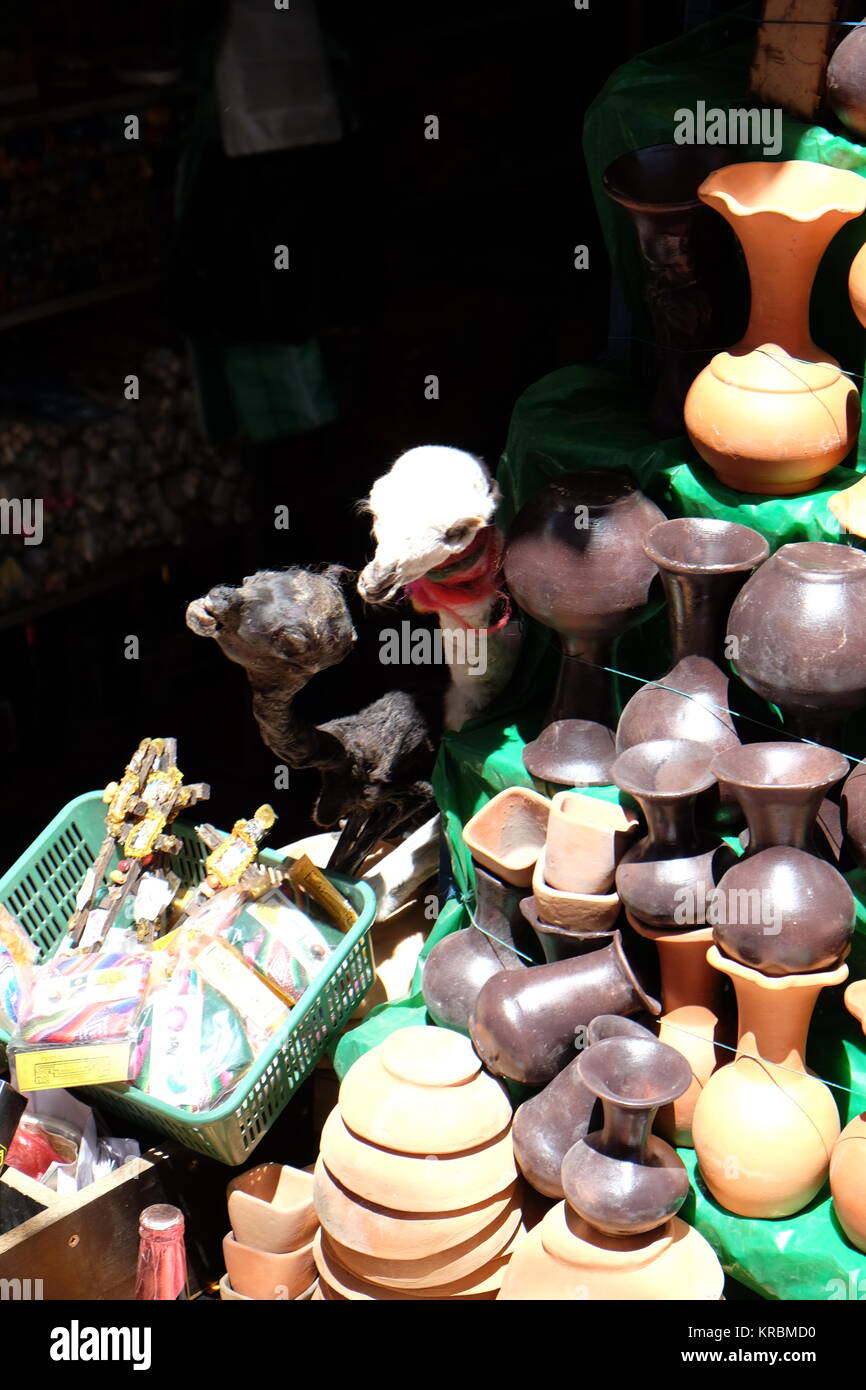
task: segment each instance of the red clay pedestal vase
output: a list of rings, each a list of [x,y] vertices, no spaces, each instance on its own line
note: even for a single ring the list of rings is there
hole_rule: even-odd
[[[654,376],[656,386],[650,408],[650,420],[658,433],[668,437],[683,433],[682,405],[689,385],[707,357],[700,354],[709,341],[727,341],[714,317],[714,307],[706,280],[709,271],[718,284],[720,261],[733,262],[729,241],[718,236],[721,227],[698,198],[698,188],[709,172],[730,162],[733,152],[720,147],[667,144],[631,151],[620,156],[603,173],[603,185],[608,196],[627,210],[636,230],[645,278],[645,295],[655,335]]]
[[[531,1085],[546,1085],[574,1058],[579,1031],[601,1013],[633,1014],[646,1010],[657,1017],[661,1005],[646,993],[626,957],[618,930],[610,943],[581,956],[522,971],[502,973],[488,981],[480,991],[470,1023],[470,1033],[476,1052],[491,1073]]]
[[[515,1157],[524,1176],[533,1188],[546,1196],[559,1200],[564,1197],[561,1170],[564,1156],[586,1133],[600,1126],[601,1106],[598,1096],[585,1085],[578,1070],[580,1055],[571,1062],[537,1095],[522,1103],[516,1111],[512,1128],[512,1135]],[[590,1023],[586,1031],[586,1044],[590,1047],[608,1037],[637,1037],[654,1040],[654,1036],[647,1028],[633,1020],[614,1015],[600,1015]]]
[[[858,26],[848,31],[834,51],[827,68],[826,79],[826,99],[838,119],[861,144],[866,138],[866,28]]]
[[[630,925],[642,936],[656,943],[660,963],[663,1012],[659,1022],[659,1040],[678,1051],[689,1064],[692,1074],[689,1088],[669,1105],[660,1110],[655,1122],[655,1130],[676,1147],[693,1147],[691,1127],[695,1106],[703,1088],[717,1066],[726,1059],[726,1054],[714,1044],[718,1041],[729,1041],[721,1025],[723,979],[707,962],[707,951],[713,940],[711,927],[672,931],[647,928],[629,914]]]
[[[729,677],[720,664],[726,623],[731,604],[748,576],[769,554],[768,542],[753,529],[735,523],[703,518],[681,518],[664,522],[652,530],[644,543],[646,551],[659,570],[668,603],[673,663],[669,673],[639,689],[624,708],[617,730],[617,752],[656,738],[681,738],[705,744],[716,753],[739,742],[730,712]],[[732,808],[729,800],[721,808],[730,813]]]
[[[707,954],[712,966],[732,978],[740,1010],[736,1060],[719,1068],[708,1080],[695,1108],[692,1125],[694,1144],[703,1180],[718,1203],[736,1214],[752,1218],[778,1218],[792,1215],[810,1203],[826,1180],[832,1148],[840,1133],[839,1115],[830,1088],[806,1070],[804,1058],[809,1023],[820,990],[845,982],[849,970],[843,963],[834,970],[772,978],[725,958],[714,945]]]
[[[690,1189],[685,1165],[670,1146],[650,1133],[658,1107],[670,1104],[687,1090],[692,1080],[690,1067],[680,1053],[653,1039],[611,1037],[585,1050],[577,1062],[583,1084],[603,1102],[603,1127],[582,1137],[565,1155],[561,1169],[566,1201],[592,1227],[614,1237],[647,1233],[666,1223],[680,1209]]]
[[[736,644],[733,663],[741,680],[765,700],[780,707],[787,729],[799,737],[837,748],[845,717],[866,702],[866,625],[862,622],[866,604],[866,553],[833,542],[802,542],[783,545],[746,583],[732,607],[727,626],[728,640]]]
[[[702,926],[705,922],[705,907],[720,873],[731,857],[717,834],[696,829],[694,811],[696,797],[716,783],[711,770],[712,749],[688,740],[659,740],[637,745],[618,756],[612,774],[617,786],[637,799],[646,819],[648,834],[619,861],[615,884],[625,907],[644,924],[651,927]]]
[[[562,645],[560,676],[544,732],[523,751],[526,768],[540,780],[569,785],[608,785],[614,753],[612,722],[612,693],[609,672],[612,642],[639,617],[646,604],[656,567],[643,550],[644,537],[664,516],[625,473],[591,471],[556,478],[525,504],[511,525],[504,557],[504,572],[512,597],[530,617],[559,633]]]
[[[520,910],[520,901],[524,890],[506,883],[475,865],[476,897],[474,923],[448,936],[434,946],[423,965],[422,991],[427,1011],[437,1025],[467,1032],[470,1015],[479,991],[487,979],[503,970],[518,970],[528,967],[538,953],[537,946]]]

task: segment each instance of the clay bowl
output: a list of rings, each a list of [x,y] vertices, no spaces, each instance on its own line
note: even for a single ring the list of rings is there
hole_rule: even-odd
[[[365,1301],[476,1300],[494,1300],[501,1286],[510,1258],[510,1251],[464,1279],[450,1284],[427,1288],[423,1293],[377,1285],[354,1274],[340,1263],[326,1233],[319,1231],[314,1241],[314,1254],[324,1297],[329,1300]]]
[[[532,879],[532,892],[539,918],[550,926],[583,933],[602,932],[612,929],[619,913],[621,904],[618,894],[614,891],[600,894],[565,892],[553,888],[546,879],[546,854],[544,850],[539,856]]]
[[[335,1107],[328,1117],[321,1136],[320,1153],[331,1174],[350,1192],[375,1205],[408,1212],[441,1212],[456,1211],[470,1204],[486,1201],[505,1190],[517,1177],[510,1130],[506,1130],[488,1144],[451,1156],[428,1155],[421,1157],[400,1154],[368,1143],[352,1133]]]
[[[551,888],[565,892],[596,895],[609,893],[613,885],[616,864],[634,837],[639,821],[633,811],[617,803],[575,792],[568,791],[555,794],[551,804],[544,857],[545,865],[544,877]]]
[[[464,840],[474,859],[484,867],[507,882],[519,887],[529,886],[535,862],[545,842],[551,801],[533,790],[521,787],[511,787],[495,795],[467,822],[463,832]]]
[[[419,1293],[424,1290],[460,1281],[473,1276],[492,1261],[499,1259],[517,1234],[522,1219],[519,1199],[516,1195],[504,1214],[476,1235],[446,1251],[419,1259],[395,1260],[362,1254],[338,1243],[330,1236],[326,1237],[328,1246],[343,1267],[368,1282]]]
[[[317,1223],[313,1202],[313,1174],[284,1165],[269,1163],[260,1165],[232,1180],[228,1185],[228,1209],[231,1226],[237,1240],[254,1249],[275,1253],[285,1253],[308,1243],[312,1239]]]
[[[316,1205],[321,1225],[334,1240],[364,1255],[397,1260],[415,1260],[442,1253],[472,1238],[505,1214],[514,1199],[514,1182],[490,1199],[456,1211],[437,1213],[403,1212],[364,1201],[337,1182],[320,1156],[315,1169]]]
[[[223,1239],[223,1252],[228,1278],[234,1291],[257,1301],[288,1300],[294,1299],[308,1288],[316,1276],[311,1242],[295,1250],[282,1253],[272,1253],[252,1248],[240,1243],[230,1231]]]
[[[345,1125],[365,1141],[402,1153],[426,1155],[458,1153],[487,1143],[500,1135],[511,1121],[511,1105],[503,1086],[481,1071],[481,1063],[467,1038],[451,1030],[422,1026],[400,1029],[354,1063],[342,1083],[338,1100]]]

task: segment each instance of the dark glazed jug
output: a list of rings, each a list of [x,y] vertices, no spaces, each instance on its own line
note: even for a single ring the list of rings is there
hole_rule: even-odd
[[[592,471],[558,477],[526,503],[511,525],[504,558],[504,572],[512,596],[526,613],[561,636],[562,656],[559,678],[546,725],[561,721],[584,721],[572,730],[558,728],[554,744],[543,734],[523,752],[528,771],[543,780],[557,782],[570,777],[571,766],[594,740],[601,740],[601,750],[588,760],[581,785],[609,784],[613,752],[611,683],[605,667],[611,665],[611,644],[644,610],[656,568],[642,546],[647,533],[665,516],[623,473]],[[574,750],[568,746],[568,732],[573,733]]]
[[[644,1009],[657,1017],[661,1004],[646,993],[626,957],[618,930],[609,945],[579,957],[521,971],[505,971],[486,982],[478,996],[470,1023],[470,1036],[480,1059],[492,1074],[534,1085],[544,1085],[551,1081],[575,1055],[578,1030],[585,1027],[600,1013],[636,1014]]]
[[[657,1109],[674,1101],[691,1085],[692,1071],[682,1054],[653,1039],[618,1037],[602,1041],[582,1054],[577,1064],[583,1084],[603,1102],[604,1128],[585,1136],[565,1156],[562,1167],[562,1182],[568,1204],[593,1227],[613,1236],[630,1236],[653,1230],[677,1213],[689,1192],[689,1180],[684,1164],[670,1146],[650,1133]]]

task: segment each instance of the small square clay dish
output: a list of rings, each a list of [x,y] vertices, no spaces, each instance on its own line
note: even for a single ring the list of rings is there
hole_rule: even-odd
[[[534,865],[545,844],[551,803],[549,799],[530,789],[518,786],[506,789],[493,797],[467,822],[463,832],[464,840],[474,859],[484,868],[514,886],[527,887],[531,884]]]
[[[229,1217],[233,1232],[240,1242],[254,1249],[275,1253],[289,1252],[310,1242],[318,1224],[313,1203],[313,1174],[285,1165],[268,1163],[259,1165],[233,1179],[227,1187]]]

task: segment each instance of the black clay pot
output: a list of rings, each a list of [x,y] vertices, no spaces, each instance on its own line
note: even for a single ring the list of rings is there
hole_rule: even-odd
[[[835,50],[828,66],[826,77],[826,92],[827,100],[837,118],[862,143],[866,136],[866,28],[857,26],[844,37]]]
[[[626,1016],[645,1010],[656,1016],[662,1011],[659,1002],[646,993],[624,953],[621,936],[617,930],[609,944],[579,957],[517,972],[504,972],[487,981],[480,991],[470,1023],[470,1035],[479,1057],[492,1074],[533,1085],[546,1085],[574,1058],[579,1030],[586,1027],[599,1013],[614,1013]]]
[[[657,1108],[670,1104],[687,1090],[692,1080],[691,1068],[681,1053],[653,1039],[614,1037],[598,1043],[580,1056],[578,1066],[583,1085],[603,1102],[604,1128],[587,1135],[566,1153],[562,1166],[562,1182],[567,1202],[577,1214],[601,1232],[615,1236],[628,1236],[650,1231],[668,1221],[681,1207],[689,1191],[688,1175],[680,1158],[670,1146],[650,1133]]]
[[[520,910],[520,899],[526,890],[504,883],[475,864],[476,892],[475,924],[447,936],[432,949],[423,966],[422,992],[428,1013],[437,1025],[468,1033],[469,1018],[480,990],[487,980],[503,970],[516,971],[527,967],[538,954],[538,946]]]
[[[525,1178],[536,1191],[557,1200],[564,1198],[561,1175],[562,1163],[566,1153],[589,1131],[601,1127],[601,1103],[597,1095],[584,1084],[578,1068],[579,1055],[536,1096],[524,1102],[516,1111],[512,1129],[515,1157]],[[653,1034],[642,1025],[628,1018],[605,1014],[593,1020],[587,1028],[587,1046],[613,1036],[653,1038]]]
[[[844,785],[841,804],[842,822],[846,846],[854,861],[861,868],[866,868],[866,761],[862,761],[852,770]]]

